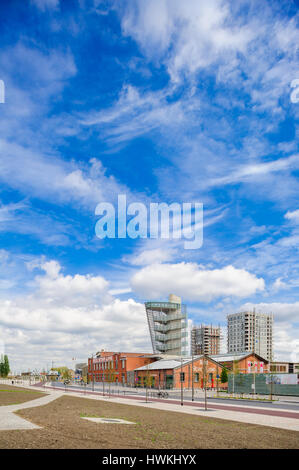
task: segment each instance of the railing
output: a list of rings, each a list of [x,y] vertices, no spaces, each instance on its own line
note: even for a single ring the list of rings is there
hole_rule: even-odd
[[[165,309],[177,310],[181,308],[181,304],[168,302],[145,302],[146,309],[147,308],[158,308]]]
[[[173,320],[178,320],[182,319],[182,320],[186,319],[187,316],[188,315],[179,313],[180,314],[171,314],[167,315],[163,314],[155,313],[153,315],[153,320],[155,321],[164,322],[166,323]]]
[[[156,323],[154,327],[155,331],[157,331],[165,333],[172,330],[183,329],[187,328],[187,323],[183,321],[179,322],[178,322],[167,325]]]
[[[178,341],[176,342],[171,342],[163,344],[157,345],[156,346],[157,349],[161,351],[165,351],[178,348],[182,348],[180,347],[184,345],[184,342]]]
[[[167,334],[165,335],[166,337],[166,341],[168,340],[181,338],[189,336],[188,335],[188,333],[183,331],[178,331],[180,332]]]

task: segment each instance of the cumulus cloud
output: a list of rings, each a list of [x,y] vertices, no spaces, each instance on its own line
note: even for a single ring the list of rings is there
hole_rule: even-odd
[[[251,310],[255,308],[257,312],[266,313],[273,313],[274,317],[274,321],[281,322],[298,321],[299,317],[299,302],[290,303],[276,302],[270,303],[256,303],[258,304],[247,303],[241,306],[239,310]]]
[[[215,298],[223,296],[246,297],[253,294],[258,291],[263,291],[265,286],[264,280],[254,275],[243,269],[237,269],[230,265],[220,269],[211,270],[202,268],[195,263],[179,263],[177,264],[156,264],[145,267],[132,276],[131,283],[132,289],[140,295],[146,298],[159,298],[164,297],[172,291],[181,296],[186,300],[196,300],[208,302]]]
[[[288,211],[285,215],[284,217],[287,219],[291,221],[298,222],[299,222],[299,209],[292,211]]]
[[[34,287],[32,292],[18,297],[0,300],[0,324],[5,340],[5,348],[11,359],[14,368],[33,366],[39,367],[51,359],[60,362],[67,362],[73,356],[79,357],[86,360],[90,353],[101,349],[139,351],[151,351],[145,315],[144,306],[131,299],[122,301],[108,293],[109,283],[101,276],[84,275],[76,274],[72,276],[62,274],[61,267],[57,261],[52,260],[44,263],[40,267],[43,273],[36,276],[34,280]]]

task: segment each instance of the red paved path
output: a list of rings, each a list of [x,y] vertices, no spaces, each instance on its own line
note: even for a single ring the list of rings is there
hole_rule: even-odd
[[[265,415],[290,418],[299,419],[299,412],[285,411],[277,410],[270,410],[239,406],[220,405],[209,402],[207,407],[210,409],[215,409],[233,411],[243,412],[248,413]],[[126,394],[111,394],[110,397],[122,397],[135,400],[140,400],[144,401],[145,397],[125,395]],[[103,393],[88,391],[69,389],[68,388],[67,392],[72,392],[79,393],[84,395],[88,394],[97,395],[103,395]],[[182,403],[178,400],[171,400],[154,398],[150,398],[150,401],[154,401],[163,403],[178,404]],[[200,402],[194,402],[184,401],[184,406],[192,406],[204,408],[204,404]],[[55,387],[51,386],[45,388],[49,388],[62,391],[64,389],[61,387]],[[107,394],[104,395],[107,396]]]

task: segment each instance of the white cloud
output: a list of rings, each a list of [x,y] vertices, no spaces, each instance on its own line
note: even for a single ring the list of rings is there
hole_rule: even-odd
[[[286,284],[281,278],[277,278],[274,283],[273,285],[273,289],[276,291],[283,289],[288,288],[287,282]]]
[[[299,330],[298,326],[299,312],[299,302],[297,301],[293,303],[274,302],[253,304],[249,303],[243,304],[238,311],[251,310],[255,308],[256,312],[265,313],[269,314],[273,313],[274,320],[273,337],[274,360],[281,360],[293,362],[299,362]]]
[[[40,266],[44,273],[35,277],[33,290],[30,294],[26,294],[13,298],[0,299],[0,326],[5,335],[5,348],[13,364],[13,368],[26,367],[40,367],[44,363],[52,359],[56,361],[67,362],[72,356],[81,357],[86,360],[91,352],[103,348],[112,350],[151,351],[145,314],[144,306],[131,299],[121,301],[108,293],[109,283],[101,276],[84,275],[76,274],[72,276],[62,274],[60,264],[53,260],[44,263]]]
[[[36,7],[42,11],[45,11],[49,9],[53,9],[56,10],[59,6],[59,1],[61,0],[31,0],[31,3],[35,5]]]
[[[273,313],[274,317],[274,321],[281,322],[298,321],[299,317],[299,302],[289,303],[276,302],[268,303],[261,303],[253,304],[249,302],[245,304],[240,307],[240,311],[243,310],[251,310],[255,308],[257,312],[266,313]]]
[[[247,25],[239,25],[230,13],[228,3],[221,0],[202,1],[192,0],[183,3],[179,0],[142,0],[131,2],[127,6],[122,18],[122,25],[124,34],[129,35],[137,41],[147,56],[154,60],[164,58],[173,81],[179,80],[179,75],[192,74],[202,67],[208,66],[217,60],[222,59],[224,55],[232,60],[237,53],[244,52],[248,44],[255,34]]]
[[[56,154],[48,155],[33,149],[29,149],[17,144],[0,139],[0,151],[1,155],[0,172],[0,180],[9,183],[10,187],[19,190],[28,196],[29,195],[50,201],[62,202],[62,201],[83,206],[87,206],[93,210],[98,202],[103,200],[108,201],[114,199],[117,194],[128,192],[125,187],[117,182],[113,176],[106,176],[100,161],[94,158],[89,161],[89,165],[85,165],[80,168],[80,163],[66,162]],[[22,167],[22,171],[18,170]]]
[[[284,324],[283,328],[275,326],[274,322],[274,332],[273,336],[274,350],[274,360],[281,360],[293,362],[299,362],[299,329],[291,324]]]
[[[183,297],[186,301],[191,300],[196,300],[208,302],[218,297],[225,296],[246,297],[251,295],[258,291],[263,291],[265,286],[264,280],[259,278],[243,269],[237,269],[232,266],[227,266],[221,269],[216,269],[212,270],[201,268],[195,263],[180,263],[176,264],[155,264],[144,268],[134,274],[131,280],[132,289],[140,295],[146,298],[159,298],[167,296],[171,291]]]
[[[176,252],[175,248],[171,248],[163,247],[165,248],[157,248],[141,250],[136,254],[129,256],[124,257],[123,260],[124,262],[128,262],[133,265],[139,266],[143,266],[156,263],[162,263],[171,260],[175,256]]]
[[[295,222],[299,222],[299,209],[292,211],[288,211],[285,215],[284,217],[287,219]]]
[[[82,115],[81,124],[85,126],[96,126],[101,137],[106,139],[111,144],[120,144],[144,134],[155,131],[161,132],[167,128],[178,129],[185,123],[190,121],[190,116],[199,106],[199,100],[195,97],[188,96],[183,100],[171,100],[172,95],[174,90],[170,87],[162,91],[151,92],[151,91],[140,90],[131,85],[124,85],[117,100],[111,107],[98,112],[94,111],[89,112]]]
[[[230,174],[226,176],[216,179],[211,179],[208,184],[212,186],[230,184],[235,183],[241,181],[246,181],[253,178],[257,180],[258,177],[269,174],[269,173],[287,171],[299,168],[299,155],[293,155],[287,158],[283,158],[265,163],[258,163],[240,166],[234,170],[235,169],[230,169]]]

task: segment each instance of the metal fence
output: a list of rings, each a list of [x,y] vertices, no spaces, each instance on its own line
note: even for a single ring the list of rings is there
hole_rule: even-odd
[[[299,396],[299,374],[276,374],[272,373],[256,374],[251,373],[249,374],[229,374],[228,379],[228,393],[247,394],[252,393],[264,395],[272,395]]]

